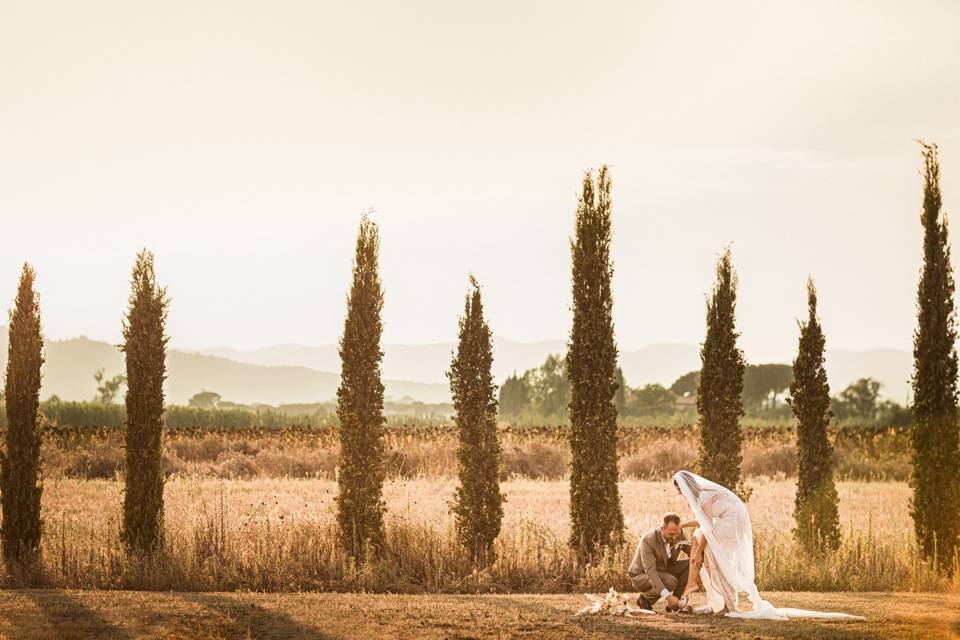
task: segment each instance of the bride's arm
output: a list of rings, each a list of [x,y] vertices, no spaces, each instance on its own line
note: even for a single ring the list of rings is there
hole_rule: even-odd
[[[679,526],[682,528],[699,527],[699,522],[696,520],[692,520],[683,523]]]
[[[690,560],[691,564],[698,567],[702,565],[704,550],[708,545],[708,541],[705,535],[697,538],[693,546]]]

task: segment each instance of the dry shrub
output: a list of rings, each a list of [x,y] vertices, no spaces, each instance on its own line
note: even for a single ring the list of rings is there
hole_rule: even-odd
[[[691,468],[697,457],[696,445],[687,440],[663,440],[658,443],[651,443],[649,447],[640,452],[621,458],[620,463],[620,472],[623,477],[644,480],[662,480],[670,478],[678,469]]]
[[[92,451],[84,450],[76,452],[63,469],[63,475],[67,477],[85,479],[113,479],[117,473],[121,472],[124,464],[123,450],[111,449],[101,449]]]
[[[835,472],[837,477],[845,479],[857,479],[869,481],[905,481],[909,479],[911,474],[911,466],[909,460],[901,457],[891,457],[867,458],[861,452],[853,451],[842,451],[837,453]]]
[[[240,439],[230,443],[230,450],[245,455],[255,456],[260,451],[261,447],[256,444],[252,443],[246,439]]]
[[[183,438],[171,439],[167,444],[167,449],[171,451],[184,461],[189,462],[216,462],[221,454],[229,448],[227,443],[223,438],[215,436],[206,436],[199,438]]]
[[[454,438],[445,438],[441,440],[418,440],[410,439],[400,443],[395,443],[393,448],[389,450],[385,459],[386,471],[386,478],[412,478],[446,476],[452,476],[456,474],[457,464],[455,454],[457,444]]]
[[[564,445],[545,442],[532,441],[522,444],[512,444],[505,447],[502,452],[502,465],[500,473],[500,479],[523,478],[546,480],[560,479],[566,476],[568,471],[570,458],[569,449]]]
[[[747,477],[761,477],[779,478],[796,476],[797,470],[797,453],[795,443],[768,442],[744,448],[742,465],[743,475]]]
[[[334,479],[338,452],[330,449],[306,450],[291,452],[272,449],[264,449],[259,451],[253,459],[259,475],[270,477],[303,478],[319,478]]]
[[[240,455],[228,456],[218,463],[212,474],[216,477],[226,479],[243,479],[254,478],[260,475],[260,470],[255,460],[248,456]]]
[[[333,478],[338,442],[327,432],[269,430],[224,432],[201,431],[164,433],[164,474],[191,475],[202,477],[256,477]],[[694,427],[665,429],[623,429],[619,443],[621,478],[667,479],[675,470],[692,466],[697,456],[697,431]],[[456,477],[456,432],[450,427],[423,427],[411,425],[387,428],[386,476],[392,478]],[[44,477],[111,478],[117,470],[122,470],[124,447],[122,430],[102,430],[74,436],[51,438],[45,442],[42,453]],[[501,480],[516,477],[555,479],[567,477],[570,457],[567,434],[562,426],[539,428],[501,428],[502,454]],[[904,480],[910,477],[909,444],[902,434],[892,432],[869,437],[838,437],[835,448],[837,478],[856,480]],[[795,434],[785,431],[746,437],[743,448],[743,472],[746,477],[795,477]]]

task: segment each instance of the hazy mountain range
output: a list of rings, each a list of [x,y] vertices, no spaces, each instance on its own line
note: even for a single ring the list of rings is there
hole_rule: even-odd
[[[882,382],[884,396],[902,403],[906,402],[912,365],[912,354],[906,351],[886,349],[860,351],[827,350],[827,366],[831,387],[835,393],[859,377],[872,377]],[[700,366],[699,346],[687,344],[655,344],[641,349],[620,351],[620,360],[627,383],[631,386],[659,383],[668,386],[680,376]],[[448,367],[455,344],[451,343],[437,343],[426,345],[384,345],[383,375],[389,379],[445,384],[444,372]],[[339,371],[339,358],[335,344],[320,346],[278,345],[256,350],[239,350],[221,346],[199,352],[235,361],[266,366],[295,365],[323,371]],[[515,371],[519,373],[540,365],[549,353],[559,353],[565,351],[565,342],[558,340],[523,343],[495,337],[493,371],[495,379],[500,382]]]
[[[167,401],[183,405],[196,392],[209,389],[234,402],[272,404],[326,401],[335,397],[340,362],[336,346],[279,345],[247,352],[222,346],[195,352],[173,349],[168,352]],[[93,373],[103,367],[108,377],[124,372],[123,354],[113,344],[81,338],[46,341],[42,398],[55,394],[66,400],[91,400],[97,391]],[[451,342],[426,345],[384,345],[383,374],[387,397],[398,401],[406,397],[433,404],[450,401],[445,375],[454,346]],[[910,352],[893,350],[848,351],[834,350],[826,354],[831,387],[835,393],[857,378],[869,376],[884,382],[883,395],[902,403],[907,399],[912,358]],[[700,366],[697,346],[684,344],[662,344],[621,352],[620,359],[629,386],[659,383],[669,386],[677,377]],[[541,364],[548,354],[563,352],[565,342],[558,340],[524,343],[494,338],[494,376],[499,383],[514,371],[520,373]],[[5,370],[7,353],[5,348],[0,349],[0,365]],[[6,345],[7,329],[0,326],[0,344]]]

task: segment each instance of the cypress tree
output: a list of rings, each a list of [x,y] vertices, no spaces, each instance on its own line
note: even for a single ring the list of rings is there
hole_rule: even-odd
[[[570,491],[571,532],[569,542],[581,563],[595,560],[604,547],[622,545],[624,524],[618,487],[617,449],[617,411],[615,400],[617,389],[617,349],[614,338],[611,283],[613,270],[610,254],[612,231],[611,181],[606,165],[600,168],[596,183],[590,173],[585,175],[576,211],[575,237],[571,240],[573,320],[566,358],[570,390],[569,410],[571,458]]]
[[[375,552],[381,548],[384,540],[383,515],[386,507],[381,493],[384,479],[383,404],[384,389],[380,373],[383,296],[378,268],[379,236],[377,225],[364,214],[357,239],[346,318],[339,348],[342,365],[340,385],[337,392],[337,413],[339,420],[340,451],[338,465],[337,520],[343,546],[361,564],[366,558],[368,548]]]
[[[43,342],[38,297],[34,290],[35,273],[29,264],[23,264],[14,310],[10,312],[8,358],[6,371],[5,394],[7,425],[5,436],[5,451],[0,451],[0,493],[2,497],[2,547],[7,566],[11,568],[18,563],[29,565],[36,559],[42,533],[40,448],[42,439],[42,417],[38,410],[43,358]]]
[[[499,486],[500,448],[496,421],[497,411],[496,390],[491,373],[492,359],[491,331],[484,319],[480,287],[471,275],[471,290],[466,297],[464,313],[459,322],[459,344],[448,374],[459,436],[459,445],[457,451],[459,485],[456,489],[453,508],[458,538],[478,565],[486,565],[494,560],[494,542],[500,531],[504,499]]]
[[[169,302],[165,288],[159,287],[156,280],[153,254],[145,249],[138,253],[132,273],[131,291],[122,330],[124,342],[121,348],[125,355],[127,383],[125,443],[126,447],[125,486],[122,539],[129,549],[141,554],[156,551],[163,539],[163,501],[162,436],[164,405],[163,383],[166,378],[166,348],[169,338],[164,334]]]
[[[912,382],[914,399],[911,432],[913,468],[911,483],[913,491],[911,508],[919,549],[929,557],[934,558],[945,568],[952,569],[960,533],[960,453],[958,449],[957,396],[958,359],[955,346],[957,337],[954,298],[955,285],[950,258],[947,219],[941,215],[940,169],[936,145],[922,143],[924,164],[923,183],[924,196],[921,220],[924,229],[923,262],[918,289],[917,328],[914,334],[914,373]]]
[[[808,320],[800,324],[798,354],[793,365],[793,380],[790,385],[792,411],[797,420],[798,479],[794,515],[796,526],[794,533],[796,539],[808,551],[838,548],[840,541],[838,498],[833,477],[834,460],[832,447],[828,439],[827,430],[831,417],[829,387],[824,364],[825,338],[817,314],[817,295],[813,280],[808,280]]]
[[[742,396],[745,365],[743,353],[737,346],[738,334],[735,327],[736,290],[738,279],[733,267],[729,247],[721,257],[716,268],[716,281],[707,304],[705,340],[701,348],[702,365],[697,396],[697,406],[700,422],[700,441],[699,466],[703,476],[733,490],[746,500],[750,492],[741,484],[741,434],[739,419],[743,415]]]

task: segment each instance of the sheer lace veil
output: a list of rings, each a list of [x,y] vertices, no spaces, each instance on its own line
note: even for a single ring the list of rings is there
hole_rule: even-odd
[[[761,597],[755,583],[754,540],[749,514],[745,504],[729,489],[687,470],[680,470],[673,476],[673,480],[690,507],[708,544],[707,549],[711,559],[710,566],[701,567],[701,577],[708,594],[708,599],[714,610],[721,610],[725,601],[731,610],[727,615],[734,617],[782,620],[797,617],[845,619],[864,619],[846,614],[775,607]],[[741,594],[745,594],[753,606],[745,610],[740,605]]]
[[[751,600],[755,602],[754,597],[759,598],[754,581],[754,557],[752,527],[746,506],[731,490],[687,470],[681,470],[674,475],[674,480],[686,500],[711,548],[719,569],[731,586],[741,593],[747,593]]]

